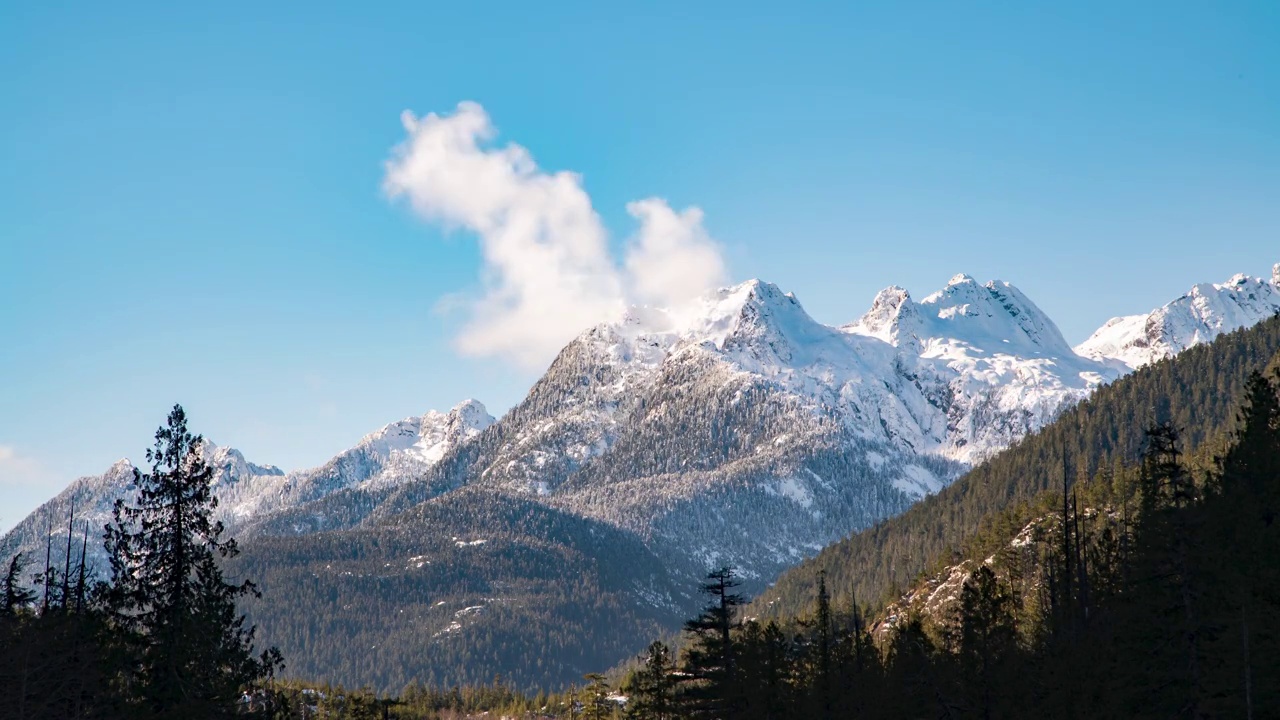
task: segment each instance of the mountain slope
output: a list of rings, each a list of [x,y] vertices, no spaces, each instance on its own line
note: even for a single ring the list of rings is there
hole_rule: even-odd
[[[831,328],[811,320],[795,298],[766,283],[752,282],[721,291],[690,312],[634,308],[623,321],[592,328],[567,346],[522,402],[494,424],[441,458],[419,481],[392,487],[348,487],[256,523],[249,553],[281,542],[309,553],[309,567],[338,567],[347,552],[334,538],[389,531],[405,537],[432,537],[439,519],[422,509],[446,505],[458,517],[473,514],[472,502],[523,502],[613,528],[661,560],[663,583],[689,589],[712,564],[736,564],[754,593],[782,571],[852,529],[866,526],[940,489],[965,468],[963,459],[979,457],[1049,420],[1058,409],[1083,397],[1113,369],[1073,355],[1053,325],[1010,285],[960,278],[921,306],[938,320],[904,348],[854,328]],[[351,647],[318,648],[301,643],[293,648],[308,666],[359,666]],[[528,582],[527,570],[495,575],[488,568],[497,559],[459,559],[458,572],[513,588]],[[347,604],[373,603],[380,619],[415,613],[411,592]],[[476,667],[443,668],[422,660],[404,661],[443,682],[462,682]],[[419,657],[451,654],[438,630],[414,634]],[[310,614],[291,597],[258,617],[265,625]],[[693,612],[697,600],[676,592],[660,608],[672,618]],[[640,606],[654,602],[651,592],[624,587],[617,590],[620,603]],[[500,642],[526,648],[532,637],[515,632]],[[521,601],[509,606],[513,623],[535,605]],[[387,678],[357,671],[352,680],[384,683]],[[472,650],[485,654],[493,648],[478,640]],[[544,674],[541,683],[561,683],[560,675]],[[409,582],[393,563],[388,574]],[[589,571],[583,581],[603,586]],[[507,663],[499,654],[484,663]]]
[[[1129,368],[1111,357],[1077,356],[1050,319],[1015,286],[957,275],[942,289],[917,302],[903,288],[886,288],[863,317],[841,328],[814,322],[794,296],[760,280],[722,289],[683,309],[633,307],[618,321],[591,328],[566,346],[522,402],[495,422],[477,402],[389,424],[317,469],[287,474],[247,472],[219,485],[220,511],[243,543],[247,563],[278,587],[310,583],[308,592],[284,592],[253,611],[266,627],[280,629],[297,668],[352,667],[348,682],[395,683],[353,644],[315,645],[300,624],[343,620],[345,631],[373,644],[401,643],[397,672],[431,674],[442,682],[464,682],[512,665],[496,646],[531,648],[546,628],[538,609],[554,605],[557,622],[580,621],[583,634],[614,631],[583,608],[592,591],[627,611],[626,627],[665,623],[693,611],[697,600],[671,588],[688,588],[712,565],[738,565],[750,594],[834,540],[902,512],[924,497],[927,515],[902,515],[914,536],[890,542],[894,556],[859,580],[879,591],[910,578],[930,554],[964,539],[966,522],[979,520],[991,505],[1022,494],[1021,478],[986,469],[979,491],[944,490],[962,472],[1041,428],[1120,376]],[[475,625],[470,664],[451,668],[424,659],[449,643],[454,635],[398,623],[401,616],[443,619],[423,609],[421,569],[401,562],[402,551],[449,565],[450,602],[466,602],[471,582],[512,590],[500,626]],[[505,564],[495,544],[459,556],[440,529],[461,539],[530,517],[535,528],[573,526],[567,535],[511,527],[510,552],[565,567]],[[599,537],[656,570],[648,587],[619,581],[600,559]],[[542,682],[557,683],[574,669],[567,654],[544,658]],[[573,568],[577,590],[550,596],[550,577],[565,583],[564,568]],[[409,553],[412,538],[432,539],[430,547]],[[935,523],[922,535],[912,523],[922,516]],[[623,648],[622,636],[608,635],[610,649]],[[43,529],[26,537],[42,548]]]
[[[107,565],[102,547],[102,529],[112,518],[112,509],[117,499],[131,497],[133,490],[134,464],[127,458],[115,462],[104,474],[79,478],[56,496],[39,507],[20,522],[0,539],[0,549],[8,557],[21,552],[31,564],[45,556],[47,537],[51,540],[53,557],[64,557],[68,540],[68,522],[74,509],[75,530],[71,533],[77,546],[82,540],[86,521],[89,528],[87,555],[92,567],[99,572],[106,572]],[[278,468],[268,465],[260,465],[247,461],[241,452],[232,448],[219,446],[207,440],[200,446],[204,460],[214,471],[214,491],[221,501],[219,517],[227,519],[235,512],[235,503],[225,499],[234,497],[239,484],[269,485],[283,481],[286,475]]]
[[[1168,419],[1178,427],[1187,446],[1194,447],[1230,427],[1249,371],[1265,368],[1280,351],[1280,317],[1274,317],[1255,326],[1224,335],[1211,343],[1194,346],[1170,360],[1150,365],[1098,391],[1090,399],[1065,411],[1055,422],[966,474],[946,489],[914,505],[904,513],[825,548],[819,555],[783,573],[776,584],[758,598],[756,608],[762,614],[789,616],[801,615],[812,601],[818,573],[824,571],[834,595],[847,600],[851,591],[863,602],[883,602],[932,565],[943,565],[990,519],[1014,505],[1031,500],[1062,482],[1062,472],[1044,472],[1044,468],[1062,468],[1065,460],[1068,473],[1092,472],[1136,459],[1142,445],[1141,431],[1150,421]]]
[[[1195,286],[1186,294],[1149,313],[1113,318],[1074,349],[1082,355],[1097,359],[1115,359],[1134,369],[1173,356],[1189,347],[1211,341],[1222,333],[1253,325],[1280,312],[1280,264],[1275,264],[1270,281],[1238,274],[1222,284],[1203,283]]]
[[[245,606],[263,636],[279,646],[289,660],[290,675],[398,691],[412,680],[436,686],[490,683],[496,674],[522,690],[578,682],[583,674],[639,651],[645,639],[678,624],[688,589],[671,584],[664,563],[632,535],[604,524],[549,508],[529,498],[470,487],[423,503],[398,522],[307,536],[261,537],[248,544],[229,569],[257,581],[264,598]]]
[[[203,460],[214,469],[214,493],[220,502],[215,516],[224,522],[232,534],[241,535],[253,521],[283,508],[294,507],[344,488],[367,486],[387,487],[414,480],[451,449],[468,441],[494,421],[479,402],[468,399],[446,414],[434,411],[386,426],[366,436],[352,449],[345,451],[320,468],[286,474],[275,466],[250,463],[240,451],[205,441],[202,445]],[[111,520],[111,510],[117,498],[131,497],[134,466],[128,458],[116,462],[105,474],[77,479],[52,500],[43,504],[0,539],[0,547],[8,554],[23,552],[29,560],[43,556],[48,533],[52,535],[55,547],[66,548],[68,516],[74,507],[78,539],[81,535],[84,521],[89,523],[91,544],[89,551],[100,569],[105,569],[101,543],[101,528]]]
[[[1075,356],[1052,323],[1013,286],[961,277],[917,306],[898,302],[899,316],[875,327],[868,320],[840,330],[813,322],[794,297],[765,282],[753,281],[709,295],[700,307],[677,312],[635,307],[621,322],[592,328],[567,346],[524,401],[473,442],[445,458],[419,481],[380,495],[375,491],[342,493],[274,518],[272,532],[342,528],[370,519],[380,522],[457,487],[474,486],[533,495],[550,505],[634,531],[678,565],[699,573],[710,563],[733,562],[761,582],[845,532],[901,510],[923,495],[939,490],[971,460],[980,458],[1048,421],[1062,407],[1077,401],[1115,373],[1103,364]],[[875,333],[894,334],[894,322],[912,337],[898,346]],[[904,327],[901,310],[918,306],[913,317],[935,319]]]

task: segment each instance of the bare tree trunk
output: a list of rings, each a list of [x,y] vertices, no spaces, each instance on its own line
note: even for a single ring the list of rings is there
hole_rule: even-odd
[[[1249,631],[1247,619],[1247,600],[1242,606],[1242,631],[1243,647],[1244,667],[1246,716],[1247,720],[1252,720],[1253,716],[1251,677],[1251,663],[1249,653]]]

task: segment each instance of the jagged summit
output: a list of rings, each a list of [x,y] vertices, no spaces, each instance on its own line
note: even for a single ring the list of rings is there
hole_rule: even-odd
[[[1180,297],[1149,313],[1112,318],[1074,350],[1091,358],[1116,360],[1130,368],[1137,368],[1172,356],[1191,346],[1211,341],[1220,334],[1253,325],[1280,311],[1280,264],[1276,264],[1270,281],[1238,273],[1222,284],[1200,283]]]
[[[363,437],[356,446],[377,455],[385,461],[397,454],[402,454],[430,463],[438,461],[449,449],[469,439],[493,424],[495,420],[487,411],[483,404],[473,399],[466,399],[446,413],[431,410],[421,416],[414,416],[387,425]]]
[[[955,355],[955,348],[961,345],[988,353],[1070,357],[1075,355],[1054,322],[1014,285],[998,280],[980,284],[969,275],[962,273],[951,278],[946,287],[927,296],[917,304],[905,289],[893,285],[878,293],[870,310],[857,321],[843,327],[846,332],[880,339],[902,349],[927,356]]]
[[[202,443],[201,451],[205,462],[215,470],[215,481],[220,482],[235,482],[242,478],[253,476],[269,476],[282,477],[286,474],[279,468],[273,465],[259,465],[248,461],[241,451],[231,447],[219,446],[210,441],[206,440]]]
[[[877,520],[942,487],[956,474],[1050,422],[1059,412],[1130,369],[1105,350],[1084,358],[1067,345],[1056,325],[1018,288],[1004,281],[979,282],[963,272],[919,301],[905,287],[887,286],[858,321],[838,329],[813,320],[796,296],[758,278],[714,291],[678,307],[630,306],[618,320],[589,328],[566,346],[520,404],[496,422],[481,403],[468,399],[446,412],[428,412],[381,426],[319,467],[285,474],[279,468],[251,463],[234,449],[207,443],[203,450],[218,473],[219,514],[235,532],[302,534],[367,523],[394,522],[399,514],[460,489],[508,494],[640,533],[664,557],[687,568],[728,560],[763,578],[854,528]],[[1236,276],[1223,285],[1200,285],[1159,311],[1137,318],[1137,328],[1169,341],[1165,353],[1259,319],[1280,307],[1280,282]],[[124,460],[103,475],[76,482],[75,493],[97,525],[132,479],[132,465]],[[64,493],[8,537],[24,549],[38,550],[48,520],[65,512],[70,494]],[[1107,327],[1123,329],[1135,320],[1121,317]],[[744,538],[738,528],[751,526],[759,532]],[[1136,340],[1119,348],[1151,348]]]

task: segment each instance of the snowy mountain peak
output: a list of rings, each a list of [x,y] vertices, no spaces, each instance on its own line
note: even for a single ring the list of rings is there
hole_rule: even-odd
[[[904,289],[893,285],[877,294],[870,310],[856,322],[843,328],[845,332],[877,338],[903,349],[928,355],[940,355],[959,345],[995,354],[1021,354],[1029,356],[1070,356],[1074,354],[1055,323],[1028,298],[1012,284],[998,280],[980,284],[969,275],[961,273],[952,278],[947,286],[916,303]]]
[[[1191,346],[1211,341],[1221,334],[1256,324],[1280,311],[1280,264],[1276,264],[1270,281],[1238,273],[1222,284],[1200,283],[1180,297],[1149,313],[1112,318],[1075,349],[1080,354],[1091,358],[1116,360],[1131,368],[1137,368],[1172,356]]]
[[[259,465],[249,462],[240,451],[229,447],[219,446],[208,440],[204,440],[201,447],[201,453],[206,464],[214,469],[215,482],[235,482],[241,478],[258,475],[267,476],[283,477],[285,473],[277,467],[272,465]]]
[[[111,474],[113,475],[127,472],[131,473],[134,468],[133,464],[129,458],[122,458],[111,465],[106,474]]]
[[[414,416],[387,425],[361,439],[357,446],[385,461],[397,454],[404,454],[429,463],[437,461],[451,448],[480,433],[495,421],[481,402],[469,398],[445,413],[430,411],[421,416]]]
[[[487,409],[480,401],[473,399],[467,399],[455,406],[445,417],[444,440],[447,444],[434,459],[438,460],[443,452],[471,439],[495,423],[496,419],[488,413]]]
[[[1028,339],[1036,345],[1056,353],[1067,353],[1072,351],[1057,325],[1041,309],[1016,287],[1010,283],[996,280],[989,282],[985,286],[988,291]]]
[[[905,348],[911,348],[918,353],[922,323],[919,309],[907,290],[899,286],[894,285],[881,290],[876,296],[870,309],[856,322],[843,328],[846,332],[852,332],[877,338],[892,345]]]

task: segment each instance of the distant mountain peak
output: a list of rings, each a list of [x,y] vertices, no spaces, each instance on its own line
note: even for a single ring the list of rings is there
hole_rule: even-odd
[[[856,332],[882,340],[894,346],[912,348],[915,352],[919,352],[920,332],[922,328],[920,312],[918,307],[907,290],[894,284],[878,292],[870,309],[856,322],[843,328],[848,332],[857,328]]]
[[[1012,283],[996,280],[981,284],[969,275],[960,273],[951,278],[946,287],[927,296],[918,303],[913,301],[908,291],[898,286],[891,286],[878,293],[869,311],[857,321],[843,328],[846,332],[878,338],[902,349],[918,353],[936,352],[944,346],[953,347],[959,344],[997,354],[1036,353],[1069,357],[1074,354],[1054,322]]]
[[[357,446],[385,461],[398,454],[403,454],[428,463],[435,463],[449,450],[484,430],[495,422],[483,404],[473,399],[466,399],[445,413],[432,410],[420,416],[413,416],[387,425],[363,437]]]
[[[1075,349],[1079,354],[1097,359],[1118,361],[1131,368],[1137,368],[1172,356],[1191,346],[1211,341],[1221,334],[1256,324],[1280,311],[1280,262],[1272,268],[1270,281],[1240,273],[1234,275],[1222,284],[1200,283],[1176,299],[1148,313],[1111,318]]]

